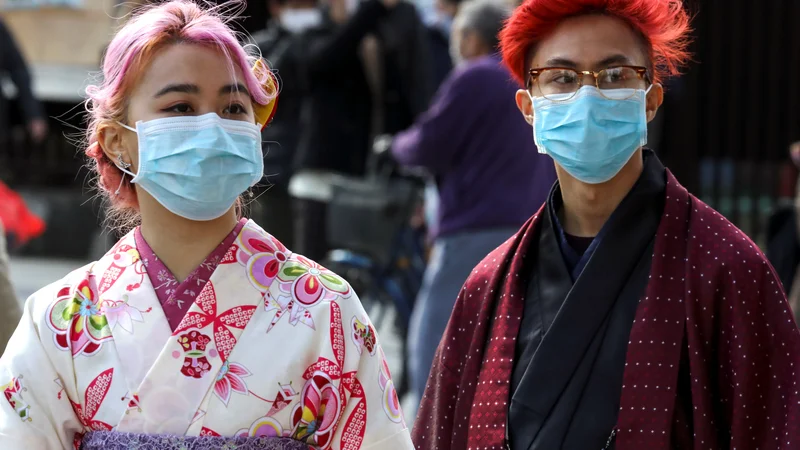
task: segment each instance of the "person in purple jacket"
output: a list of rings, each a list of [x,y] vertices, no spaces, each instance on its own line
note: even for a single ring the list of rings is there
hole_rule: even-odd
[[[408,340],[411,393],[418,399],[422,396],[436,349],[443,333],[460,289],[473,267],[490,252],[514,234],[525,221],[540,208],[556,178],[553,163],[544,155],[540,155],[531,141],[531,126],[522,119],[513,100],[517,87],[498,55],[498,33],[509,13],[504,6],[482,0],[473,0],[462,5],[454,22],[453,39],[463,61],[442,84],[431,106],[412,127],[396,136],[392,146],[392,155],[401,165],[426,168],[434,176],[438,193],[438,208],[432,229],[434,244],[428,269],[412,315]]]

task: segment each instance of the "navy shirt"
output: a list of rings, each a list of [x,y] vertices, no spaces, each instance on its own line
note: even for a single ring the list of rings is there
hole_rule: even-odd
[[[556,232],[560,249],[564,260],[574,283],[578,278],[594,252],[600,239],[596,237],[580,237],[567,234],[564,230],[561,224],[557,213],[563,206],[560,189],[553,189],[550,195],[548,206],[548,212]]]

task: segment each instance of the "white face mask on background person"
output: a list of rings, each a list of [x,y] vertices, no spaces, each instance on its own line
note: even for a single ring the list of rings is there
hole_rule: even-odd
[[[282,11],[279,19],[282,26],[292,33],[298,33],[311,28],[318,26],[322,23],[322,11],[316,8],[303,8],[301,9],[289,8]]]

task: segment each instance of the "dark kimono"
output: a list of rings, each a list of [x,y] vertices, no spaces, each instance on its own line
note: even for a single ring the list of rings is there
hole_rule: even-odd
[[[583,254],[570,256],[568,242],[558,223],[559,193],[557,186],[545,206],[518,233],[479,264],[462,290],[439,348],[412,435],[418,449],[605,449],[800,449],[800,372],[800,334],[773,269],[752,241],[718,213],[689,194],[649,151],[645,153],[645,167],[639,180]]]

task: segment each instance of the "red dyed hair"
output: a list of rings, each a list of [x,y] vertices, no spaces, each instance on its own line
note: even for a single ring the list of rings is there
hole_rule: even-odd
[[[500,43],[504,61],[518,82],[524,86],[528,78],[528,65],[531,52],[535,45],[546,37],[565,19],[585,14],[604,14],[617,17],[625,21],[643,36],[649,52],[653,82],[659,82],[668,76],[678,75],[680,67],[688,61],[689,57],[688,47],[689,43],[690,19],[684,8],[681,0],[525,0],[514,12],[500,34]]]

